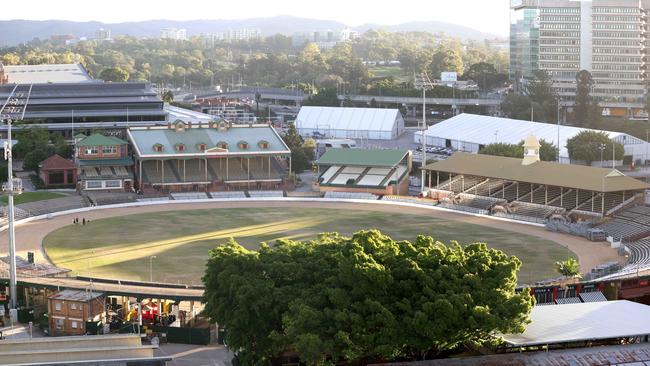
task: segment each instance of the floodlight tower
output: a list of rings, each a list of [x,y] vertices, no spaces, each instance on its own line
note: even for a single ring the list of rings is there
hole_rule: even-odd
[[[8,164],[8,168],[7,181],[2,184],[2,194],[8,197],[7,213],[8,219],[9,252],[10,270],[10,316],[12,323],[17,319],[17,287],[15,234],[14,223],[15,217],[14,196],[22,193],[22,179],[13,177],[12,142],[12,123],[15,118],[23,119],[28,101],[31,94],[32,87],[30,84],[28,92],[18,91],[19,85],[16,85],[0,110],[0,119],[7,124],[7,138],[4,143],[4,156]]]
[[[426,118],[426,90],[432,88],[433,84],[429,78],[428,74],[424,71],[419,78],[415,78],[415,85],[416,89],[422,89],[422,98],[423,107],[422,114],[421,137],[422,149],[421,156],[422,160],[421,165],[421,192],[424,193],[425,189],[425,172],[424,168],[426,164],[426,133],[427,129]]]

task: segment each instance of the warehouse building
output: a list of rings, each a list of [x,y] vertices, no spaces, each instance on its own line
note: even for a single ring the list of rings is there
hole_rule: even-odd
[[[398,109],[363,108],[329,107],[316,107],[310,106],[301,108],[295,122],[298,132],[304,137],[317,137],[358,139],[373,140],[390,140],[399,137],[404,131],[404,120]]]
[[[638,165],[649,159],[648,143],[633,136],[624,133],[589,129],[560,125],[469,114],[462,114],[431,126],[426,132],[426,144],[430,146],[447,147],[459,151],[477,153],[482,147],[494,143],[518,144],[532,134],[541,140],[552,143],[557,146],[559,141],[560,151],[559,155],[561,163],[569,163],[569,156],[566,147],[567,141],[583,131],[589,130],[606,133],[612,141],[621,143],[625,148],[625,162],[630,163],[634,162]],[[421,144],[421,132],[417,131],[414,136],[414,142]]]

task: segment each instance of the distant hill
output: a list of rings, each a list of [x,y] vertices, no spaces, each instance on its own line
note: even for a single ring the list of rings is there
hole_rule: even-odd
[[[437,21],[427,21],[423,22],[409,22],[390,26],[375,24],[365,24],[354,29],[360,32],[364,32],[370,29],[381,29],[393,32],[416,32],[443,33],[449,36],[457,38],[479,40],[501,38],[496,35],[479,31],[475,29],[461,25]]]
[[[53,35],[72,35],[78,37],[93,38],[99,28],[109,29],[113,36],[122,35],[129,35],[137,37],[157,37],[161,28],[169,27],[186,28],[188,36],[204,33],[212,33],[244,27],[259,27],[264,35],[282,34],[291,35],[296,32],[301,32],[331,29],[335,30],[349,27],[338,21],[312,19],[289,16],[277,16],[267,18],[256,18],[232,20],[196,20],[188,21],[154,20],[118,23],[86,22],[77,22],[57,20],[38,21],[26,20],[18,20],[0,21],[0,46],[12,46],[29,41],[35,38],[46,39]],[[496,36],[478,31],[468,27],[441,22],[433,21],[429,22],[413,22],[390,26],[371,24],[364,25],[353,29],[361,32],[371,29],[384,29],[395,32],[412,31],[421,31],[435,33],[442,32],[453,37],[482,40],[488,38],[495,38]]]

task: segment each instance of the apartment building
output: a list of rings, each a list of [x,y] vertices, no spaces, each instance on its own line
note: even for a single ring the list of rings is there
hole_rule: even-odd
[[[649,48],[647,15],[650,10],[650,0],[511,0],[510,79],[522,83],[531,78],[536,70],[546,70],[554,80],[556,89],[564,101],[571,102],[575,97],[575,76],[581,70],[590,70],[595,83],[592,95],[597,98],[604,107],[638,107],[643,104],[647,90],[645,58]]]

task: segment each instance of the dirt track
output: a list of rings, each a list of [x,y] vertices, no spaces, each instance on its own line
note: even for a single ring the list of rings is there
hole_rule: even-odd
[[[615,250],[602,243],[594,243],[582,238],[548,231],[544,228],[528,225],[443,211],[404,206],[356,203],[302,202],[239,201],[235,202],[218,202],[159,205],[106,209],[92,211],[81,214],[62,215],[51,219],[44,219],[20,225],[16,227],[17,254],[26,257],[26,251],[35,251],[37,260],[44,260],[44,255],[41,245],[43,238],[50,232],[61,227],[72,224],[73,218],[96,220],[103,218],[150,212],[190,210],[216,208],[296,207],[301,208],[313,208],[317,207],[341,209],[392,212],[399,211],[400,213],[430,216],[449,220],[460,221],[539,237],[550,240],[568,248],[578,256],[583,272],[588,272],[594,267],[604,262],[621,260]],[[6,255],[8,247],[8,240],[6,232],[0,238],[0,255]]]

